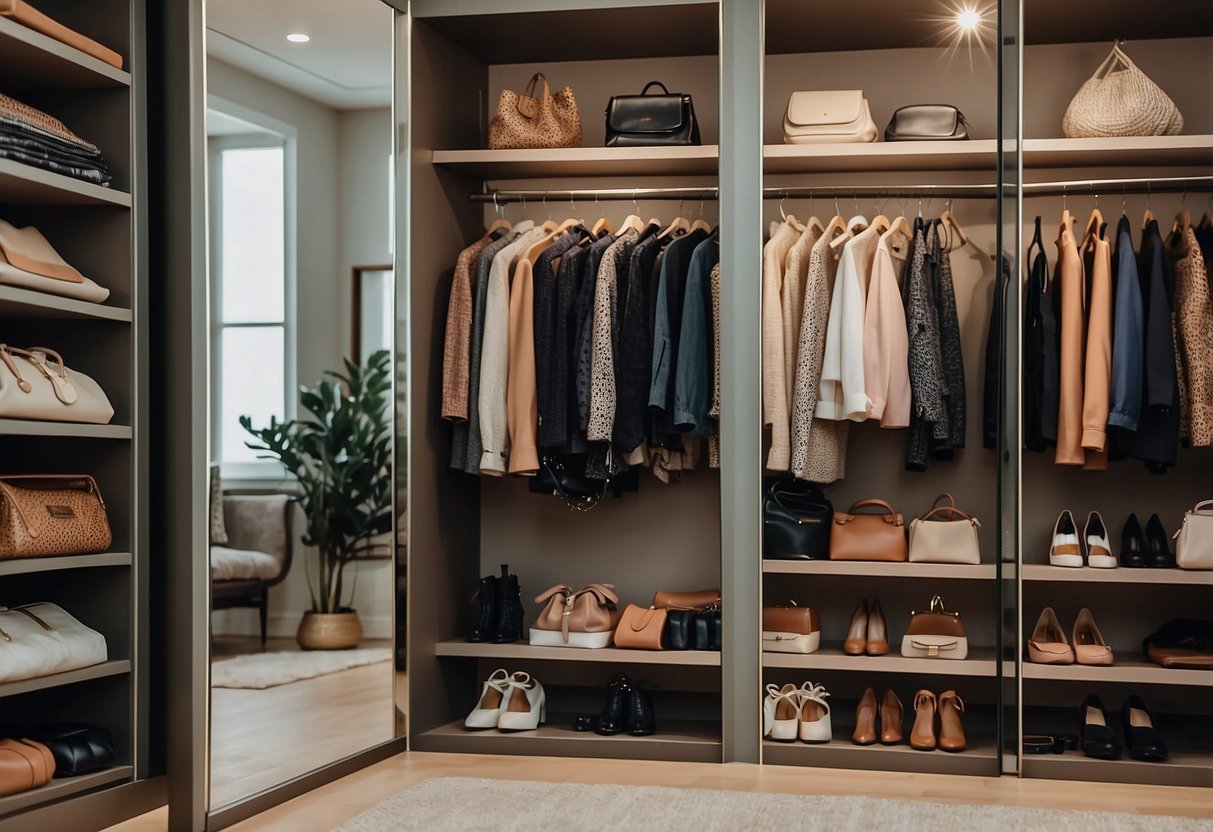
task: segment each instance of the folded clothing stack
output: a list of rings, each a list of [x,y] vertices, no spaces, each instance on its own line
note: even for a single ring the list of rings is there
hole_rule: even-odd
[[[113,179],[98,148],[70,131],[62,122],[43,112],[0,93],[0,158],[6,158],[100,185],[108,185]]]

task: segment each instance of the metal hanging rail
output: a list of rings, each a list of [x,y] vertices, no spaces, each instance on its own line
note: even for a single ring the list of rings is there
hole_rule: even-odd
[[[720,195],[717,187],[638,187],[626,188],[540,190],[495,190],[471,194],[472,202],[497,204],[584,201],[637,201],[643,199],[716,200]],[[764,199],[849,198],[868,196],[883,198],[907,198],[944,196],[951,199],[987,199],[996,196],[996,183],[958,183],[953,184],[879,185],[838,185],[767,187],[763,189]],[[1205,192],[1213,190],[1213,175],[1182,177],[1094,179],[1024,183],[1021,189],[1025,197],[1067,196],[1093,194]],[[1007,196],[1015,195],[1015,185],[1007,185]]]

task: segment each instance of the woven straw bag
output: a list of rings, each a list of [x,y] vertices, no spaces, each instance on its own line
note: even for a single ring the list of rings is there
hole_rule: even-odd
[[[1073,97],[1064,116],[1062,126],[1065,137],[1075,138],[1176,135],[1183,129],[1183,117],[1174,102],[1136,66],[1119,45],[1115,44],[1111,52]]]
[[[543,74],[536,73],[522,94],[506,89],[501,91],[496,110],[489,127],[489,149],[578,147],[582,142],[582,129],[577,105],[572,89],[566,86],[553,95]],[[533,96],[540,81],[543,87],[537,96]]]

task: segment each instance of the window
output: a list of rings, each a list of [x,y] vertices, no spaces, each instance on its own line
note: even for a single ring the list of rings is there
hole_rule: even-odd
[[[288,244],[287,179],[285,144],[281,138],[267,134],[212,138],[210,151],[212,299],[212,454],[223,468],[225,477],[281,476],[281,469],[277,462],[262,460],[244,444],[250,438],[238,419],[247,414],[257,426],[267,424],[271,416],[288,419],[294,413],[293,344]]]

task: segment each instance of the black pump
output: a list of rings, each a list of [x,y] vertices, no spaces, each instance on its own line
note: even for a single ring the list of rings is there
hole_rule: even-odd
[[[1119,563],[1120,567],[1135,568],[1147,567],[1148,563],[1144,534],[1135,513],[1131,513],[1125,523],[1122,533],[1122,542]]]
[[[1151,515],[1146,527],[1145,536],[1146,550],[1148,554],[1148,566],[1154,568],[1177,568],[1176,560],[1170,549],[1170,545],[1167,533],[1156,513]]]
[[[496,629],[492,641],[497,644],[511,643],[522,638],[524,609],[521,600],[521,591],[518,577],[508,573],[508,564],[501,564],[501,575],[498,580],[498,602],[499,616]]]
[[[499,580],[497,576],[490,575],[480,579],[479,586],[479,613],[478,622],[471,632],[467,640],[474,643],[490,642],[496,634],[500,615],[499,608],[499,599],[500,595]]]
[[[1124,738],[1131,758],[1145,762],[1166,762],[1168,758],[1168,751],[1165,743],[1155,730],[1152,719],[1144,702],[1136,695],[1130,695],[1122,707],[1121,713]]]
[[[1106,711],[1100,698],[1094,695],[1088,695],[1078,708],[1078,724],[1081,749],[1086,756],[1099,759],[1119,759],[1123,748],[1112,727],[1108,724]]]

